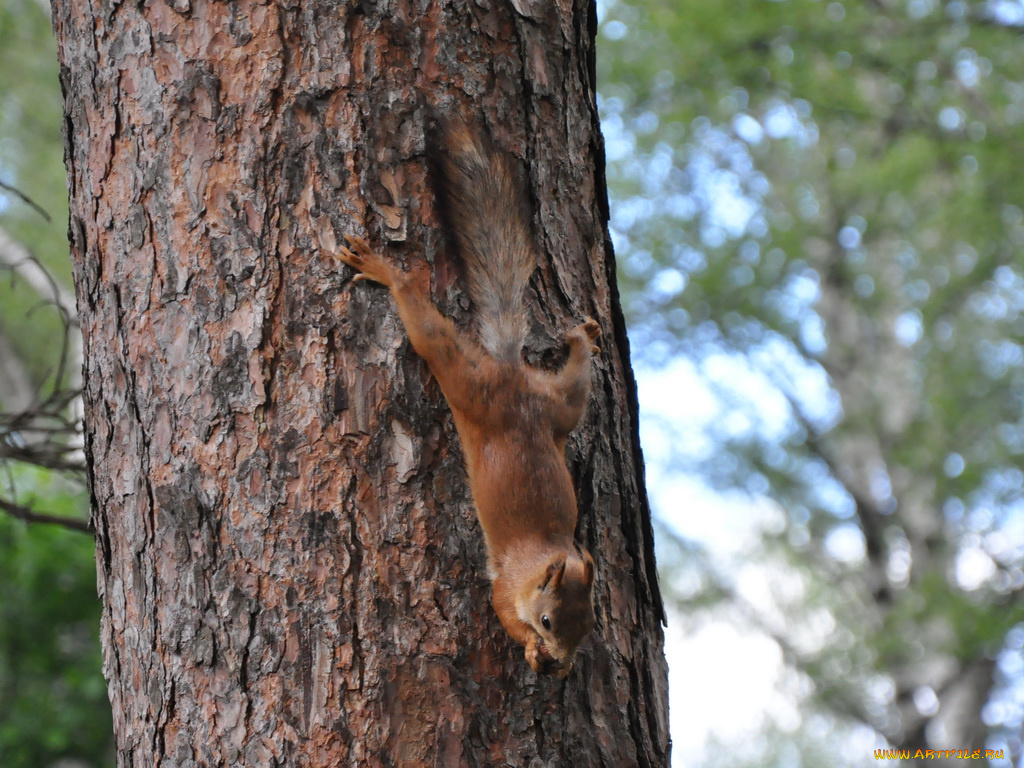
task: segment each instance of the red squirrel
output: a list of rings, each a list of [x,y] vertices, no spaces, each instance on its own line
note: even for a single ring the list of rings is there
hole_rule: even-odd
[[[591,317],[565,334],[569,358],[556,374],[526,365],[522,353],[527,333],[527,317],[523,295],[536,263],[528,200],[522,180],[510,158],[459,123],[439,126],[434,137],[438,198],[462,260],[478,336],[475,340],[438,311],[429,295],[430,269],[421,262],[405,273],[369,247],[363,238],[348,237],[337,258],[359,271],[353,280],[371,280],[389,288],[414,350],[425,360],[450,405],[462,444],[471,492],[486,542],[495,611],[508,634],[525,648],[525,658],[535,672],[565,677],[572,668],[577,648],[594,625],[592,594],[595,566],[589,553],[573,541],[578,507],[564,452],[566,439],[581,417],[590,392],[590,358],[601,329]]]

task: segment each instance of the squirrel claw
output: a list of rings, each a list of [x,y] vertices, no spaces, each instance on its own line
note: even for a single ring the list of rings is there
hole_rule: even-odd
[[[391,266],[375,252],[363,238],[355,235],[343,235],[348,245],[339,247],[336,257],[359,272],[352,279],[352,283],[364,280],[369,280],[391,287],[393,274]]]
[[[587,316],[584,321],[579,327],[587,336],[592,342],[601,336],[601,330],[599,324],[591,317]],[[595,349],[597,348],[595,344]]]

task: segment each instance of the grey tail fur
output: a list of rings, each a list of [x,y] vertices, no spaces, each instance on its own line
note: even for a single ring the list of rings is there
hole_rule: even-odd
[[[531,211],[520,169],[511,156],[495,149],[478,133],[471,132],[464,124],[439,120],[432,142],[432,157],[442,215],[449,235],[453,239],[463,261],[466,280],[482,345],[496,360],[515,363],[520,360],[527,333],[524,293],[536,263]]]

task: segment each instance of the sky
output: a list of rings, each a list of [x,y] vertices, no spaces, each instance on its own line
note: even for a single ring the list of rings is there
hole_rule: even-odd
[[[714,740],[735,744],[759,732],[769,712],[794,709],[778,692],[783,666],[778,646],[766,636],[726,620],[710,620],[695,629],[670,607],[665,646],[669,668],[670,726],[673,742],[673,766],[686,765],[694,754],[703,753]],[[699,479],[674,470],[670,457],[673,439],[691,439],[700,444],[708,420],[716,418],[721,406],[689,360],[678,359],[662,369],[636,368],[641,415],[641,440],[647,466],[648,489],[656,517],[681,536],[706,548],[712,556],[731,561],[757,544],[761,527],[771,515],[748,499],[735,494],[730,498],[712,489]]]

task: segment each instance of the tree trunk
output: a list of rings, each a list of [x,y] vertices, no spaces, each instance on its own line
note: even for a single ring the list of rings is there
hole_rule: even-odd
[[[439,2],[244,4],[182,0],[128,4],[54,1],[65,103],[72,253],[85,348],[87,430],[103,619],[102,635],[120,766],[664,766],[668,761],[666,678],[650,523],[636,432],[636,404],[606,227],[607,209],[593,79],[594,10],[588,0],[554,3]],[[434,264],[435,296],[443,310],[465,322],[455,264],[446,256],[423,156],[426,104],[479,125],[528,165],[541,253],[529,296],[534,313],[533,353],[542,361],[557,357],[556,335],[589,313],[605,329],[592,402],[568,449],[581,507],[579,538],[597,557],[597,625],[566,682],[534,676],[490,609],[483,539],[473,513],[451,415],[426,367],[411,351],[385,290],[349,286],[351,272],[331,257],[342,234],[363,234],[397,260],[428,259]]]

